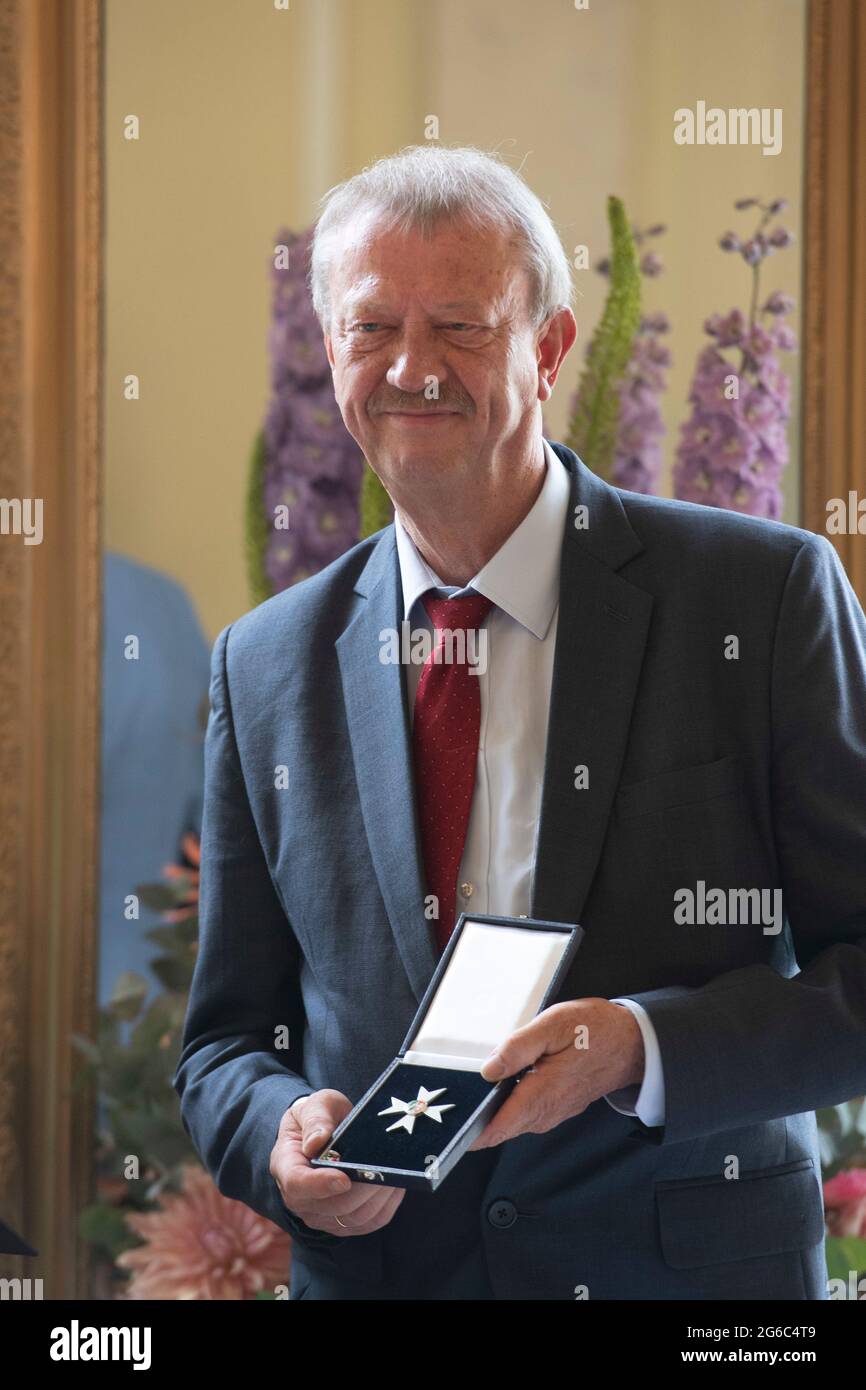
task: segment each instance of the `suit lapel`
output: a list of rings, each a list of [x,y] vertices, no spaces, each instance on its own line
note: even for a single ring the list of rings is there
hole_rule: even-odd
[[[355,590],[367,600],[336,642],[361,810],[379,886],[409,980],[419,1002],[427,987],[438,959],[432,925],[424,916],[424,880],[416,811],[408,704],[401,664],[383,664],[379,659],[382,628],[401,633],[402,591],[393,525],[383,534],[357,582]]]
[[[551,446],[572,474],[572,490],[561,555],[560,597],[541,806],[533,878],[530,915],[546,919],[579,922],[601,852],[626,749],[629,728],[654,599],[615,571],[644,548],[629,522],[617,491],[588,470],[573,452],[558,443]],[[589,769],[589,785],[581,791],[575,788],[575,768],[581,764]],[[587,529],[575,528],[575,507],[587,507]]]

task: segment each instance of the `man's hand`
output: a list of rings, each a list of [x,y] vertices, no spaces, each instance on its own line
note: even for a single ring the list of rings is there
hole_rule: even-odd
[[[286,1207],[310,1227],[340,1236],[369,1234],[388,1224],[405,1194],[405,1189],[353,1183],[345,1173],[313,1168],[309,1159],[318,1156],[327,1145],[334,1130],[353,1106],[346,1096],[334,1090],[321,1090],[296,1101],[283,1115],[275,1144],[271,1152],[269,1170],[277,1184]]]
[[[585,1110],[595,1100],[622,1087],[643,1081],[644,1049],[639,1025],[629,1009],[599,997],[554,1004],[505,1040],[483,1066],[481,1074],[486,1080],[502,1080],[529,1066],[533,1069],[521,1078],[515,1088],[470,1148],[474,1150],[498,1144],[524,1133],[544,1133]]]

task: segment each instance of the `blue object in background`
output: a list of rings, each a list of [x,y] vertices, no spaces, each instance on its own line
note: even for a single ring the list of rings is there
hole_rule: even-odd
[[[203,785],[203,730],[200,716],[208,694],[210,649],[189,598],[178,583],[158,571],[108,551],[103,564],[101,887],[99,974],[99,1004],[109,1001],[121,973],[134,970],[147,979],[149,999],[159,986],[148,967],[158,948],[144,934],[161,921],[158,914],[140,905],[138,921],[126,919],[125,900],[139,885],[164,882],[163,866],[180,860],[180,841],[188,829],[200,835]],[[139,638],[139,659],[129,661],[124,654],[128,635]]]

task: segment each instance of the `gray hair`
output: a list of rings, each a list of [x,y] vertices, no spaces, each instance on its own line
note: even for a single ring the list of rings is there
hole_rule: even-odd
[[[378,161],[346,181],[331,188],[322,198],[312,244],[309,283],[314,309],[323,328],[328,328],[331,315],[329,287],[330,259],[338,232],[363,210],[380,208],[389,227],[418,230],[427,238],[442,219],[463,218],[480,230],[494,226],[516,235],[522,247],[523,261],[531,280],[531,320],[536,329],[561,308],[571,305],[572,287],[570,267],[559,236],[542,202],[519,175],[498,155],[470,147],[451,148],[433,145],[414,145]]]

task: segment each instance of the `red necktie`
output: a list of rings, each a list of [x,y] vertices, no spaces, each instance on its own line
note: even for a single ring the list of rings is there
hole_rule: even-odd
[[[493,603],[487,597],[473,592],[467,596],[439,599],[423,596],[422,600],[435,629],[434,647],[422,670],[414,702],[413,745],[416,793],[428,892],[438,897],[437,941],[443,949],[454,927],[457,879],[465,843],[474,788],[480,728],[480,696],[477,673],[472,675],[469,662],[458,657],[478,655],[477,637],[474,652],[466,638],[467,629],[479,629]],[[445,630],[455,635],[450,639],[443,636]]]

